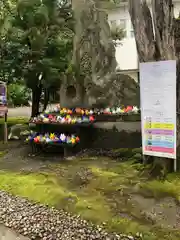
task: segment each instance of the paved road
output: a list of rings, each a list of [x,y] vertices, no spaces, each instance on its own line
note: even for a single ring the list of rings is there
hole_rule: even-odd
[[[12,230],[3,226],[4,225],[0,225],[0,240],[30,240],[30,239],[18,234],[17,234]]]
[[[31,113],[31,107],[18,107],[16,108],[8,108],[8,116],[11,117],[30,117]],[[56,106],[58,104],[52,104],[50,105],[52,108]]]
[[[29,107],[20,107],[16,108],[9,108],[8,111],[8,117],[30,117],[31,112],[31,108]]]

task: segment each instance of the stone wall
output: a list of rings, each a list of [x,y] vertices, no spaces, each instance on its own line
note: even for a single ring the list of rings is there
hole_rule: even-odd
[[[141,147],[141,126],[140,122],[119,122],[113,123],[109,122],[107,123],[98,123],[94,126],[96,126],[95,136],[96,134],[96,139],[94,139],[93,144],[93,148],[101,148],[108,149],[113,148],[111,149],[120,148],[137,148]]]
[[[92,149],[90,148],[99,149],[106,149],[129,148],[137,148],[141,147],[141,126],[140,121],[132,122],[127,122],[124,121],[120,122],[100,122],[96,123],[92,126],[88,127],[76,127],[71,131],[77,134],[80,138],[81,143],[77,147],[77,151],[84,149]],[[22,124],[18,124],[12,127],[12,134],[19,137],[21,132],[24,127],[27,129],[29,125],[25,125],[19,126]],[[37,132],[41,128],[43,128],[44,132],[49,131],[53,131],[51,132],[57,131],[57,125],[40,125],[36,128]],[[59,131],[65,132],[69,132],[69,128],[67,125],[67,129],[60,125],[59,127]],[[3,124],[0,127],[0,140],[3,140]],[[10,125],[8,129],[11,129]]]
[[[93,127],[81,129],[79,133],[81,141],[81,148],[111,149],[124,148],[137,148],[141,147],[141,126],[140,122],[102,122],[100,123],[96,123]]]

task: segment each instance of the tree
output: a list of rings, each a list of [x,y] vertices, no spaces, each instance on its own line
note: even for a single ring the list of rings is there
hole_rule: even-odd
[[[6,0],[2,0],[0,3],[0,50],[1,48],[0,55],[0,67],[1,65],[0,72],[0,79],[8,83],[12,78],[13,74],[13,64],[12,66],[13,60],[13,56],[15,56],[15,54],[14,50],[17,52],[18,52],[15,47],[13,51],[14,55],[10,57],[9,54],[9,49],[14,46],[10,46],[9,42],[8,44],[7,33],[11,25],[10,22],[12,18],[13,12],[15,8],[15,0],[14,2]]]
[[[134,29],[137,48],[138,53],[140,62],[145,62],[165,60],[177,60],[177,102],[178,104],[177,109],[178,113],[180,109],[180,67],[179,55],[176,50],[175,43],[176,42],[175,35],[175,29],[174,12],[172,0],[152,0],[152,16],[146,1],[144,0],[129,0],[129,11]],[[177,114],[177,150],[179,150],[180,144],[180,116]],[[170,161],[164,159],[159,163],[167,163]],[[163,164],[163,168],[168,167]],[[155,163],[158,161],[155,159]]]
[[[1,36],[4,31],[6,27],[7,23],[7,21],[8,21],[14,6],[12,1],[5,0],[1,0],[0,5],[0,35],[1,33]]]
[[[18,66],[16,63],[14,67],[14,72],[25,79],[26,84],[32,91],[32,116],[38,115],[39,109],[39,104],[42,91],[43,88],[47,90],[54,86],[60,85],[60,73],[64,71],[67,68],[69,60],[69,54],[72,49],[72,39],[71,22],[72,16],[70,7],[63,1],[59,2],[58,0],[22,0],[17,5],[13,20],[11,21],[12,27],[9,29],[7,37],[11,47],[15,45],[19,55],[14,58],[16,62],[18,58]]]

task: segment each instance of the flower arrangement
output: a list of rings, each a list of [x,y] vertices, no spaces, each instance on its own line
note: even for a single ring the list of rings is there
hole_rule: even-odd
[[[29,121],[32,123],[48,123],[65,124],[77,124],[92,123],[96,120],[95,119],[93,116],[74,116],[68,115],[62,116],[60,115],[46,114],[47,113],[43,114],[43,113],[36,117],[33,118]]]
[[[45,111],[45,114],[50,114],[50,113],[62,115],[75,115],[73,114],[85,116],[96,115],[104,114],[109,115],[121,115],[129,113],[135,114],[139,113],[139,111],[138,107],[134,106],[120,107],[109,108],[103,109],[96,109],[98,108],[93,109],[77,108],[67,109],[69,108],[61,108],[60,105],[58,105],[54,108],[50,108]]]
[[[74,145],[80,142],[80,140],[78,136],[72,135],[66,135],[63,133],[59,134],[53,133],[47,133],[43,134],[37,133],[30,133],[32,134],[28,136],[26,140],[26,142],[33,142],[39,144],[37,143],[46,144],[50,144],[54,143],[61,144],[65,144]]]

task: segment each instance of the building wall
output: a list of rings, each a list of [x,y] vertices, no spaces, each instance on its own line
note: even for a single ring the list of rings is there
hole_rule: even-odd
[[[128,75],[136,81],[134,82],[139,82],[138,71],[130,71],[126,74]]]
[[[116,57],[118,65],[117,68],[120,70],[126,70],[138,69],[138,65],[139,65],[138,61],[138,57],[137,53],[135,40],[134,37],[133,30],[128,10],[127,4],[122,5],[122,6],[118,8],[108,11],[108,19],[111,26],[116,25],[114,24],[118,25],[124,29],[125,29],[125,37],[121,42],[121,43],[116,46]],[[174,11],[175,17],[179,17],[180,7],[180,0],[176,0],[175,2],[174,0]]]
[[[110,11],[108,15],[108,19],[111,27],[112,26],[116,24],[120,26],[121,27],[125,30],[125,37],[121,42],[121,43],[116,46],[116,57],[118,65],[117,68],[121,70],[137,69],[138,67],[138,59],[136,47],[135,40],[133,36],[133,30],[127,6],[122,7]]]
[[[138,84],[139,80],[139,73],[137,69],[132,69],[134,70],[129,70],[125,71],[127,70],[122,71],[124,70],[118,71],[116,72],[119,73],[130,76],[131,78],[135,80],[135,82],[137,82]]]

